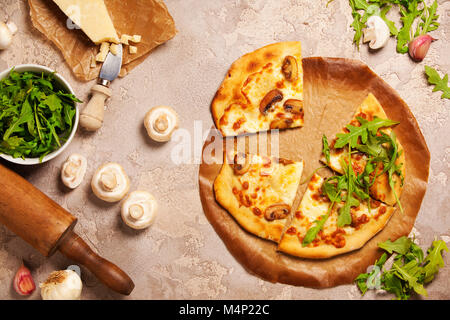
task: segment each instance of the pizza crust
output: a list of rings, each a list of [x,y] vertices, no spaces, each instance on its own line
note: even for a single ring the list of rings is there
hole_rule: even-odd
[[[252,133],[270,130],[272,121],[280,119],[290,119],[287,127],[291,128],[303,126],[303,114],[292,115],[286,112],[283,107],[283,103],[289,99],[297,99],[303,101],[303,73],[300,42],[278,42],[264,47],[243,56],[234,62],[228,71],[224,80],[215,95],[211,104],[211,111],[216,126],[223,136],[234,136],[245,133]],[[283,100],[273,104],[273,108],[264,117],[259,110],[261,101],[267,93],[274,89],[279,89],[283,94]],[[290,82],[286,80],[281,70],[283,61],[287,55],[296,58],[298,69],[298,80]]]

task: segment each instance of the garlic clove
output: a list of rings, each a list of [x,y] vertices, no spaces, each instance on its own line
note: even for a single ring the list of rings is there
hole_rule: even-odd
[[[14,278],[13,286],[15,290],[19,295],[23,296],[27,296],[33,293],[36,288],[36,286],[32,277],[30,270],[24,266],[23,262],[22,265],[18,270]]]
[[[121,215],[124,222],[126,224],[130,227],[136,229],[143,229],[148,227],[154,222],[157,212],[158,205],[154,197],[149,193],[145,191],[134,191],[129,194],[127,198],[123,201],[121,211]]]
[[[69,188],[74,189],[80,185],[84,178],[86,172],[87,166],[87,159],[83,156],[79,154],[71,154],[63,165],[61,171],[61,179],[64,185]]]
[[[49,276],[45,282],[40,284],[41,292],[41,296],[43,300],[80,300],[83,285],[81,279],[77,273],[72,270],[68,270],[53,271]]]
[[[367,28],[363,29],[363,43],[369,42],[369,47],[372,49],[380,49],[386,45],[390,37],[390,31],[387,25],[381,17],[375,15],[368,18],[367,23]]]
[[[94,193],[97,197],[105,201],[110,202],[115,202],[119,201],[128,193],[130,186],[130,181],[126,173],[121,165],[117,163],[110,162],[103,165],[98,168],[94,174],[91,181],[91,186]]]
[[[144,125],[150,138],[156,141],[161,142],[165,142],[170,140],[173,132],[178,128],[179,122],[178,116],[175,110],[170,107],[166,106],[158,106],[151,109],[146,115],[144,119]]]
[[[17,33],[18,29],[17,25],[13,22],[12,21],[8,21],[6,24],[6,25],[10,31],[12,35],[15,35]]]
[[[410,41],[408,46],[409,48],[409,54],[412,59],[416,61],[422,61],[425,57],[428,51],[431,44],[431,42],[435,41],[436,39],[427,34],[416,37],[411,41]]]
[[[0,50],[3,50],[8,48],[12,42],[12,38],[13,34],[6,24],[4,22],[0,22]]]

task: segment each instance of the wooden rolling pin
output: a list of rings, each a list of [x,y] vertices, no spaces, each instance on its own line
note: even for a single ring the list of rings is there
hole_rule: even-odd
[[[45,256],[50,256],[57,250],[67,257],[89,269],[100,281],[113,290],[124,295],[129,295],[134,288],[134,283],[127,274],[115,265],[96,254],[73,230],[77,220],[76,218],[20,176],[0,164],[0,222],[35,248]]]

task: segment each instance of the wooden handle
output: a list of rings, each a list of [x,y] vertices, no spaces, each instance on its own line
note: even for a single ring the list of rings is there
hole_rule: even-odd
[[[113,290],[124,295],[129,295],[133,290],[135,285],[129,276],[117,266],[93,252],[89,246],[76,234],[74,232],[70,232],[61,243],[58,249],[62,254],[87,268],[103,283],[108,287]]]
[[[71,231],[77,222],[76,218],[19,175],[0,164],[0,222],[35,248],[45,256],[49,256],[53,254],[61,240],[67,233]]]
[[[104,113],[104,108],[106,99],[110,97],[112,93],[111,89],[108,88],[102,85],[96,84],[91,88],[92,95],[91,99],[87,105],[81,113],[80,118],[80,123],[83,128],[89,131],[93,131],[97,130],[101,127],[103,123]]]

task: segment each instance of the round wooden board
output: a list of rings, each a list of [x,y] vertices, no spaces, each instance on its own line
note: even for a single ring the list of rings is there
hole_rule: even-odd
[[[206,216],[231,253],[249,272],[269,281],[311,287],[325,288],[352,282],[361,273],[366,271],[382,253],[376,244],[389,239],[393,240],[410,233],[413,226],[426,190],[429,170],[430,154],[416,120],[407,105],[391,87],[360,61],[337,58],[312,57],[303,59],[305,127],[279,132],[279,157],[295,160],[304,159],[305,165],[302,181],[320,166],[319,160],[322,147],[322,133],[331,139],[349,122],[358,106],[371,91],[379,101],[389,118],[401,122],[394,130],[405,151],[406,159],[406,177],[401,202],[405,211],[396,210],[386,227],[365,244],[361,249],[331,258],[318,260],[297,258],[277,251],[276,243],[261,239],[247,232],[237,224],[233,217],[216,202],[213,190],[213,182],[220,170],[221,153],[214,156],[220,161],[215,163],[203,161],[199,169],[199,187],[202,204]],[[220,139],[213,129],[204,146],[204,159],[210,143],[215,139]],[[237,138],[249,142],[265,135],[250,135]],[[299,189],[297,198],[300,199],[307,184],[302,184]]]

